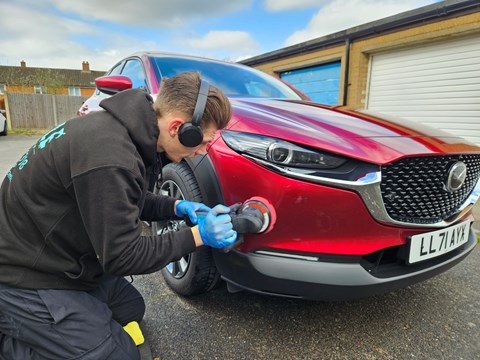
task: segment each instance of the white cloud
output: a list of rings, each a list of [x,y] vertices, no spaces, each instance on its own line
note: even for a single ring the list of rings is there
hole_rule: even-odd
[[[221,21],[222,15],[247,7],[252,4],[252,0],[214,0],[206,2],[195,0],[81,0],[1,0],[0,65],[18,65],[24,59],[30,67],[51,67],[80,69],[83,61],[89,61],[92,70],[106,70],[121,58],[137,51],[148,50],[160,50],[193,54],[220,59],[238,60],[256,55],[263,49],[254,37],[269,38],[273,29],[246,21],[240,30],[246,30],[256,24],[256,31],[230,31]],[[434,0],[382,0],[317,0],[316,4],[327,4],[321,9],[304,29],[295,33],[287,40],[286,46],[347,28],[429,3]],[[313,0],[263,0],[268,7],[287,10],[313,5]],[[214,24],[225,30],[216,32]],[[170,28],[179,24],[186,24],[180,28]],[[239,16],[245,16],[246,12],[238,11]]]
[[[217,30],[208,32],[202,36],[198,36],[190,34],[186,36],[179,37],[174,40],[175,43],[182,44],[183,48],[178,49],[179,52],[190,54],[199,54],[204,57],[218,59],[235,62],[249,57],[253,54],[257,54],[260,50],[260,46],[248,32],[240,31],[226,31]]]
[[[83,45],[70,41],[68,35],[83,35],[91,33],[94,29],[85,26],[83,23],[72,20],[64,19],[59,19],[39,10],[38,8],[22,7],[12,3],[2,3],[2,36],[0,39],[0,58],[15,59],[18,66],[20,60],[26,60],[28,65],[29,58],[35,58],[48,54],[49,58],[54,63],[56,59],[65,57],[69,53],[82,53],[84,49]],[[76,67],[80,67],[83,59],[78,58]],[[21,24],[18,22],[21,18]]]
[[[72,12],[86,18],[104,20],[119,24],[140,26],[145,27],[177,27],[190,20],[201,20],[214,17],[235,11],[247,7],[251,4],[252,0],[211,0],[207,1],[191,0],[183,0],[177,1],[173,0],[99,0],[53,0],[54,4],[60,9],[67,12]]]
[[[292,34],[285,42],[285,46],[291,45],[340,31],[372,21],[413,9],[432,3],[432,0],[404,0],[400,1],[396,0],[333,0],[320,9],[305,28]]]
[[[192,36],[177,41],[184,33],[193,31],[188,28],[164,32],[161,25],[168,26],[206,17],[211,17],[249,5],[252,0],[235,0],[227,2],[220,0],[205,3],[196,0],[172,1],[142,0],[137,1],[123,0],[84,0],[80,1],[66,0],[18,0],[14,1],[0,0],[2,18],[0,38],[0,65],[11,65],[18,66],[23,59],[29,67],[43,67],[80,69],[83,61],[89,61],[91,70],[107,70],[118,60],[137,51],[150,50],[160,50],[191,53],[218,58],[242,57],[246,52],[258,52],[259,46],[245,32],[209,32],[205,37],[192,40]],[[125,27],[125,25],[141,24],[142,31],[133,27]]]
[[[205,50],[228,50],[234,52],[253,52],[258,51],[259,45],[247,32],[239,31],[209,31],[206,35],[200,38],[195,38],[188,40],[188,45],[194,49]]]
[[[281,11],[296,10],[300,10],[313,7],[319,7],[330,1],[328,0],[265,0],[265,6],[267,10],[272,11]]]
[[[160,48],[160,44],[158,43],[116,33],[82,21],[59,17],[45,10],[45,2],[27,1],[16,3],[2,3],[2,32],[0,36],[0,64],[19,66],[24,59],[29,67],[43,67],[81,69],[82,61],[89,61],[91,70],[106,70],[121,58],[139,50]],[[21,19],[21,26],[18,19]]]

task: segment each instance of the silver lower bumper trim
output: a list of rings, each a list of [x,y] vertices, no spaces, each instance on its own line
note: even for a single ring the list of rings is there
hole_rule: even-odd
[[[455,261],[469,252],[476,246],[475,234],[472,230],[469,235],[469,240],[468,247],[460,254],[441,263],[426,269],[400,276],[384,278],[379,278],[372,275],[359,264],[326,262],[312,261],[312,259],[305,259],[286,257],[285,253],[275,253],[274,251],[253,253],[248,255],[248,258],[253,267],[259,272],[267,276],[281,279],[327,285],[344,286],[366,286],[379,284],[401,280],[434,270]]]

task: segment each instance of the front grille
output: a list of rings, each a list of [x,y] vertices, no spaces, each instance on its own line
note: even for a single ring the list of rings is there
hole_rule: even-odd
[[[455,155],[453,156],[438,156],[407,158],[382,167],[381,191],[385,207],[388,214],[394,220],[408,223],[427,224],[439,222],[456,213],[459,208],[466,200],[473,190],[480,175],[480,155]],[[449,169],[459,160],[467,165],[467,173],[465,181],[461,188],[453,192],[448,191],[446,185]]]

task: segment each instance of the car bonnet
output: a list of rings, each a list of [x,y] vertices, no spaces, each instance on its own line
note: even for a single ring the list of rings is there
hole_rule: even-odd
[[[261,99],[231,99],[234,114],[227,129],[270,136],[370,162],[381,164],[388,163],[404,157],[415,155],[434,155],[464,153],[480,153],[480,147],[452,134],[407,120],[382,117],[367,112],[353,111],[306,102],[283,100]]]

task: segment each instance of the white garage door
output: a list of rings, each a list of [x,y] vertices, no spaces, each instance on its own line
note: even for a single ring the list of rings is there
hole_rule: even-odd
[[[427,43],[420,46],[384,53],[371,55],[369,90],[367,101],[367,108],[375,111],[402,117],[435,127],[465,138],[480,145],[480,34],[475,36],[453,38],[447,41]]]

